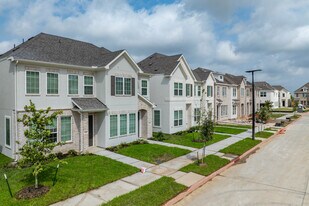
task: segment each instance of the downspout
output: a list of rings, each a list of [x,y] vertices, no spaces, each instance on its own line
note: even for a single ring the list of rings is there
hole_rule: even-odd
[[[83,145],[84,147],[83,142],[83,123],[82,125],[83,120],[83,116],[82,112],[77,111],[80,115],[80,152],[83,152]]]
[[[17,64],[19,63],[17,59],[15,66],[15,75],[14,73],[15,92],[14,96],[15,100],[15,118],[14,122],[15,128],[15,138],[16,140],[14,144],[15,144],[14,151],[13,150],[14,154],[14,159],[16,160],[18,159],[17,156],[16,152],[18,151],[18,146],[17,141],[19,141],[18,132],[18,128],[17,130],[18,125],[17,120],[18,116],[17,118]]]

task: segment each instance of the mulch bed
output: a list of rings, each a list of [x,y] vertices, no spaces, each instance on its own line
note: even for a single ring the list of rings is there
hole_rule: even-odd
[[[24,188],[17,193],[16,196],[17,199],[30,199],[34,198],[39,197],[45,194],[49,191],[49,187],[47,186],[45,186],[39,185],[39,188],[35,188],[35,186],[31,186]]]

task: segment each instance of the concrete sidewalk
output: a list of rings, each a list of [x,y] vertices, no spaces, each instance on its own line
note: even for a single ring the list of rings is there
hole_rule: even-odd
[[[246,159],[246,164],[237,164],[224,172],[176,204],[178,206],[202,206],[206,205],[215,206],[220,205],[224,206],[235,205],[291,205],[302,206],[309,205],[309,114],[306,114],[299,120],[295,122],[287,128],[286,133],[275,138],[267,144],[263,146],[260,151]]]
[[[99,155],[104,156],[129,165],[139,168],[143,167],[147,168],[145,174],[137,173],[106,185],[94,190],[89,191],[63,201],[52,205],[53,206],[77,206],[100,205],[109,201],[116,197],[127,193],[137,189],[158,179],[163,176],[168,176],[174,178],[179,183],[188,186],[188,187],[201,180],[204,176],[190,172],[188,173],[178,171],[179,169],[192,163],[196,160],[198,151],[200,158],[204,150],[202,149],[193,148],[174,144],[155,141],[150,140],[149,142],[153,144],[157,144],[170,147],[176,147],[193,151],[188,154],[176,158],[158,165],[151,164],[134,158],[129,157],[106,150],[102,148],[92,148],[89,152]],[[249,136],[247,131],[238,135],[231,135],[231,137],[207,146],[205,151],[206,155],[213,154],[221,157],[224,155],[218,151]]]

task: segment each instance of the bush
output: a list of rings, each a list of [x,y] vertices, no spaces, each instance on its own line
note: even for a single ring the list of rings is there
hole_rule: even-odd
[[[133,142],[129,143],[127,143],[125,142],[113,147],[109,147],[105,149],[113,152],[115,152],[123,148],[127,147],[131,145],[144,144],[148,144],[148,142],[147,141],[143,139],[140,139]]]
[[[73,150],[69,150],[67,154],[68,154],[68,156],[72,157],[77,156],[80,154],[76,151],[72,149]]]
[[[153,139],[158,141],[162,141],[167,139],[163,133],[162,131],[158,132],[153,134]]]
[[[194,126],[190,128],[187,130],[187,133],[191,133],[196,132],[200,130],[200,126]]]

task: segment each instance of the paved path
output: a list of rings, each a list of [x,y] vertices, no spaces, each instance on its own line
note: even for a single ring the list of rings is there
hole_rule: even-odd
[[[163,145],[165,146],[182,148],[183,149],[187,149],[191,151],[189,154],[176,158],[158,165],[156,165],[145,162],[100,148],[93,148],[88,152],[107,157],[126,164],[139,168],[143,167],[147,168],[146,173],[137,173],[93,190],[89,191],[55,204],[52,206],[77,206],[100,205],[109,201],[116,197],[127,193],[139,188],[139,187],[150,183],[158,179],[163,176],[168,176],[174,178],[176,182],[185,185],[189,187],[203,178],[204,176],[190,172],[191,173],[185,173],[177,170],[194,162],[197,156],[197,151],[200,158],[204,150],[168,143],[148,140],[150,143]],[[251,132],[246,131],[246,132],[236,135],[231,135],[231,137],[215,143],[206,147],[205,153],[206,155],[213,154],[229,159],[228,157],[223,157],[224,154],[219,152],[218,151],[240,140],[250,136]]]
[[[277,137],[267,144],[256,153],[247,159],[245,164],[238,164],[216,177],[210,182],[206,184],[175,205],[180,206],[190,205],[191,206],[218,205],[222,206],[227,205],[235,205],[239,206],[246,205],[282,205],[309,206],[309,114],[305,114],[300,120],[296,122],[287,129],[286,133]]]

